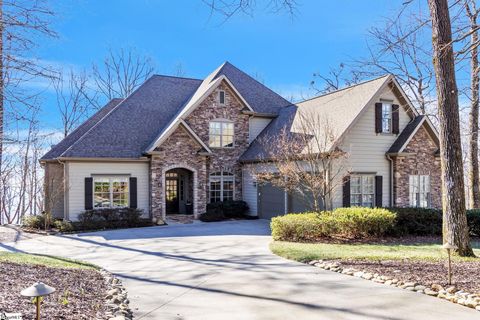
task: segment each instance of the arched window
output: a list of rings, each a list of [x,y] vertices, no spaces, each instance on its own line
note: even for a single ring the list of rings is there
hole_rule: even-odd
[[[210,203],[233,200],[234,198],[234,175],[230,172],[224,171],[219,172],[214,172],[210,174]]]
[[[220,120],[214,120],[209,123],[209,146],[219,148],[232,148],[234,145],[234,123],[230,121],[226,120],[218,119]]]

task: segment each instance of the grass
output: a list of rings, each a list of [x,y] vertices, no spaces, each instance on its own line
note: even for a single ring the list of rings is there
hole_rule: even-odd
[[[443,250],[439,244],[427,243],[407,245],[403,244],[342,244],[320,243],[298,243],[275,241],[270,244],[271,251],[276,254],[285,258],[302,262],[324,259],[342,259],[379,261],[380,260],[402,260],[407,259],[415,261],[436,261],[446,259],[447,253]],[[454,261],[480,261],[478,258],[461,257],[453,256]],[[474,251],[477,257],[480,257],[480,248],[476,242]]]
[[[24,265],[26,264],[35,265],[39,265],[56,268],[83,269],[98,269],[99,267],[92,264],[80,261],[59,257],[47,255],[32,254],[18,253],[4,252],[0,252],[0,263],[5,262],[15,263]]]

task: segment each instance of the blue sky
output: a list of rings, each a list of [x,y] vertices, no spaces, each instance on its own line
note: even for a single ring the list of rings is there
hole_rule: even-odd
[[[365,37],[368,29],[381,21],[383,17],[393,14],[400,8],[402,1],[371,0],[367,1],[345,0],[330,1],[300,0],[297,15],[292,19],[288,14],[273,14],[263,9],[262,4],[268,1],[257,0],[259,7],[253,17],[238,15],[222,24],[222,16],[210,16],[210,9],[200,0],[178,0],[174,1],[148,0],[70,0],[52,2],[57,15],[54,26],[60,37],[42,42],[38,52],[40,58],[68,68],[89,68],[93,62],[100,62],[109,48],[135,47],[137,51],[150,56],[156,62],[157,73],[171,74],[177,64],[181,63],[187,77],[203,78],[226,59],[246,72],[257,75],[269,86],[284,95],[298,94],[307,91],[313,72],[325,72],[351,57],[358,57],[365,53]],[[47,108],[50,117],[47,126],[59,126],[52,108]],[[53,101],[46,92],[45,104],[49,106]]]

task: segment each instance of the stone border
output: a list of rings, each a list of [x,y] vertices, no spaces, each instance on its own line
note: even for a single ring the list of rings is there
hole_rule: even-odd
[[[133,313],[130,308],[129,304],[129,300],[127,296],[127,291],[122,284],[121,280],[111,273],[104,269],[98,270],[104,278],[107,286],[107,291],[105,297],[106,310],[106,315],[107,319],[112,320],[128,320],[133,319]]]
[[[431,296],[440,298],[480,311],[480,295],[466,292],[462,290],[457,290],[455,286],[451,286],[446,289],[437,284],[434,284],[430,287],[425,286],[415,282],[406,282],[387,276],[380,275],[376,273],[371,273],[367,271],[363,271],[352,268],[343,268],[339,262],[331,262],[320,260],[312,260],[307,264],[327,270],[376,282],[396,287],[414,292],[421,293]]]

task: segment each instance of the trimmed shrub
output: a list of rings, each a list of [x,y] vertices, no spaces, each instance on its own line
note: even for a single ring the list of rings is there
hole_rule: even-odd
[[[220,210],[212,210],[205,213],[201,214],[200,213],[199,219],[200,221],[207,222],[213,222],[225,220],[225,216],[223,214]]]
[[[367,208],[353,207],[351,208],[339,208],[332,211],[327,211],[316,213],[290,214],[273,218],[271,222],[272,236],[274,240],[307,242],[314,241],[326,237],[341,237],[359,238],[373,236],[382,236],[393,227],[395,220],[395,214],[387,209],[375,208]]]
[[[37,215],[27,216],[24,217],[22,222],[22,226],[27,228],[36,229],[44,229],[45,227],[45,217],[42,213],[41,215]]]
[[[218,216],[222,215],[226,218],[244,218],[246,213],[248,210],[248,204],[244,201],[225,201],[221,202],[216,202],[207,204],[207,213]]]
[[[467,222],[469,227],[470,233],[471,234],[475,236],[480,237],[480,209],[473,209],[471,210],[467,210]]]
[[[396,214],[396,219],[394,227],[389,230],[387,234],[394,236],[404,236],[408,235],[427,236],[434,236],[442,234],[442,212],[441,210],[425,208],[390,208],[388,209]]]
[[[78,221],[72,223],[73,227],[75,231],[88,230],[111,229],[122,228],[141,227],[154,225],[150,219],[145,219],[141,218],[142,214],[142,210],[129,208],[106,208],[104,209],[98,209],[83,211],[78,217]]]
[[[74,226],[70,221],[62,220],[58,220],[54,221],[54,227],[60,231],[61,232],[69,232],[74,231]]]

